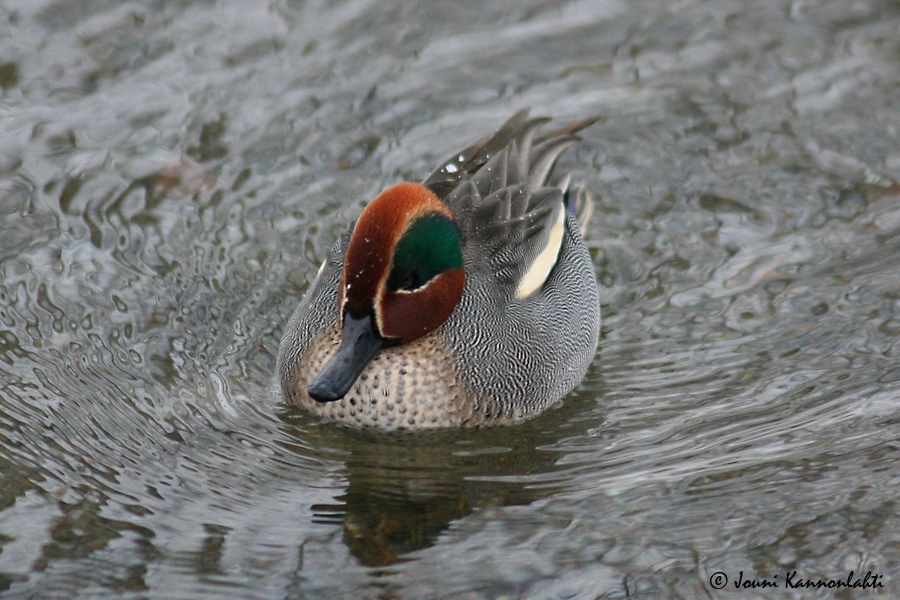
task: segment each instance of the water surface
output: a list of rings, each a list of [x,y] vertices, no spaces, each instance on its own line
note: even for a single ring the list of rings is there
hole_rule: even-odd
[[[553,2],[259,2],[12,0],[0,7],[0,594],[4,598],[661,598],[811,596],[810,590],[734,590],[738,574],[782,582],[787,572],[818,581],[872,570],[885,588],[820,593],[820,597],[895,597],[900,583],[900,518],[895,498],[900,476],[900,367],[895,346],[900,327],[900,4],[886,0],[745,3],[730,0]],[[560,406],[527,423],[499,429],[402,435],[362,432],[316,421],[283,405],[274,379],[275,353],[287,319],[342,227],[386,184],[424,176],[447,154],[486,134],[523,105],[564,122],[598,112],[605,115],[561,161],[597,198],[589,239],[603,296],[602,345],[584,383]],[[733,582],[718,592],[710,581],[717,572]]]

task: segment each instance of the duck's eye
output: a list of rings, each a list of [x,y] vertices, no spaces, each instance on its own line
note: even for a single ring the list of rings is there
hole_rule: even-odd
[[[397,291],[416,291],[446,271],[463,268],[460,232],[454,223],[445,215],[433,213],[418,218],[412,222],[397,244],[393,254],[391,267],[387,284],[390,289]]]
[[[400,273],[392,273],[388,281],[389,287],[395,290],[401,290],[410,291],[420,286],[415,284],[417,284],[416,278],[411,270]]]

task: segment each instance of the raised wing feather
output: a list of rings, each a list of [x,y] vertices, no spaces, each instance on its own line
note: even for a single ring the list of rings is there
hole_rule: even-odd
[[[471,218],[461,219],[464,236],[488,251],[490,267],[500,281],[508,285],[516,297],[526,297],[541,287],[556,264],[564,235],[567,204],[586,206],[590,202],[582,188],[569,195],[568,176],[551,185],[552,172],[559,155],[579,138],[574,134],[597,120],[599,116],[591,117],[536,138],[538,129],[549,120],[545,118],[527,119],[527,109],[517,113],[494,134],[456,154],[423,181],[458,214],[466,214]]]

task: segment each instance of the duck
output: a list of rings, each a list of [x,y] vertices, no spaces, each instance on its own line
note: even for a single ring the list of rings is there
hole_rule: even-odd
[[[533,417],[561,401],[583,378],[597,351],[601,322],[598,282],[582,232],[593,210],[590,196],[583,186],[570,186],[571,176],[553,173],[560,153],[580,140],[577,134],[600,118],[599,114],[539,136],[549,117],[530,118],[527,107],[509,118],[496,132],[453,154],[421,182],[405,181],[390,186],[368,203],[356,220],[341,233],[289,320],[279,348],[276,366],[284,401],[332,422],[390,430],[476,427],[517,423]]]

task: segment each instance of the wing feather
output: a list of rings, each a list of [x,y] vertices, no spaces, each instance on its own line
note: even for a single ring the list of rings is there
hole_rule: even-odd
[[[424,181],[457,215],[468,215],[459,219],[464,239],[485,249],[488,256],[487,263],[497,280],[503,284],[511,297],[524,298],[538,291],[548,279],[558,259],[565,233],[565,222],[570,203],[582,206],[590,200],[585,190],[578,188],[570,193],[568,176],[557,177],[551,184],[554,168],[561,153],[579,139],[576,134],[599,119],[599,115],[585,119],[537,137],[538,130],[550,120],[546,118],[528,119],[528,108],[515,114],[494,134],[453,155]]]

